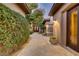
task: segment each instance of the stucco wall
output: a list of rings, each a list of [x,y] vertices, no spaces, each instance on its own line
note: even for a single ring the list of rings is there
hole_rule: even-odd
[[[66,32],[67,34],[66,29],[67,22],[66,24],[67,20],[67,12],[63,12],[65,13],[62,13],[61,26],[61,41],[63,46],[66,46]]]
[[[77,4],[73,4],[69,3],[70,4],[66,4],[61,7],[55,14],[53,18],[55,19],[53,20],[56,20],[59,24],[59,28],[60,26],[59,31],[60,32],[57,32],[59,43],[64,46],[66,45],[66,27],[67,15],[67,10],[74,6],[75,5]]]
[[[25,13],[18,7],[19,6],[13,3],[4,3],[2,4],[8,7],[12,10],[13,10],[19,13],[24,16],[25,16]]]

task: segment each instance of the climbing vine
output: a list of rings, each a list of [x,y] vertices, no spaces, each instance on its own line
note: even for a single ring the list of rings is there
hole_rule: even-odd
[[[19,49],[17,48],[24,43],[26,40],[27,42],[27,40],[29,37],[29,29],[28,24],[26,18],[23,17],[23,16],[16,12],[1,4],[0,5],[0,55],[7,55],[11,53],[11,52],[17,50],[15,49]]]

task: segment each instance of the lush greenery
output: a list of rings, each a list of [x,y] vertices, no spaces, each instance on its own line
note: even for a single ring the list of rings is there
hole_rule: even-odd
[[[31,13],[30,14],[26,14],[26,19],[29,19],[27,20],[30,26],[29,25],[30,29],[30,34],[34,33],[33,32],[33,26],[30,25],[33,25],[35,17],[34,13],[33,15],[32,12],[32,11],[36,9],[38,6],[38,4],[34,3],[27,3],[26,5],[28,6],[31,11]]]
[[[38,4],[36,3],[27,3],[26,5],[28,6],[30,10],[36,9],[38,6]]]
[[[25,18],[21,15],[18,13],[14,11],[9,9],[10,8],[3,6],[5,5],[0,4],[0,55],[8,55],[14,51],[17,51],[15,50],[19,49],[20,45],[22,45],[26,40],[27,42],[27,40],[29,37],[29,31],[28,24],[26,18]]]
[[[35,10],[30,14],[26,15],[26,19],[27,18],[29,23],[33,25],[33,24],[37,26],[41,29],[45,28],[44,27],[43,20],[43,11],[45,11],[41,9],[37,9]]]
[[[43,22],[44,20],[43,16],[44,10],[40,9],[36,9],[33,13],[34,17],[35,15],[34,22],[36,25],[37,27],[38,25],[38,27],[42,32],[44,30],[44,26]]]

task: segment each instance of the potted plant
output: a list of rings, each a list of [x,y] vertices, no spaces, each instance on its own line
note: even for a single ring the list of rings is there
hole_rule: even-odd
[[[2,42],[1,44],[0,42],[0,48],[4,47],[3,46]]]
[[[55,44],[54,45],[58,43],[58,41],[56,37],[57,36],[50,36],[50,40],[51,44]]]

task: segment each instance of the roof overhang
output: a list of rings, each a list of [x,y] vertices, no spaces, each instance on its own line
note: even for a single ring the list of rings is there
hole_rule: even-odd
[[[65,3],[54,3],[49,13],[49,16],[53,16],[64,4]]]
[[[27,5],[24,4],[26,3],[16,3],[24,12],[25,14],[29,14],[30,12],[30,10]]]

